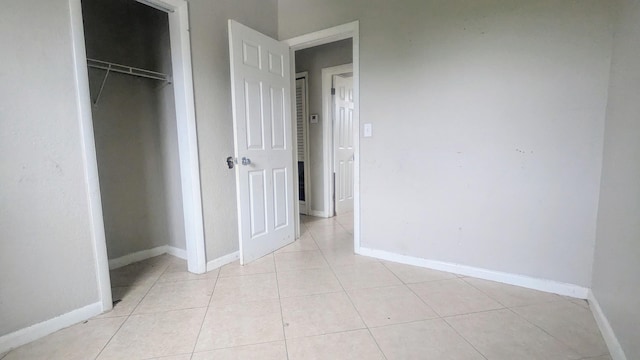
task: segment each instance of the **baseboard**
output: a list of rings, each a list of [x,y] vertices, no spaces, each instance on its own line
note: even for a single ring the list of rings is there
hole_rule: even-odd
[[[113,259],[109,259],[109,269],[111,270],[115,269],[137,262],[144,260],[167,253],[168,251],[168,246],[166,245],[161,246],[150,249],[140,251],[125,255],[121,257]]]
[[[593,293],[592,290],[589,290],[588,297],[589,306],[597,323],[603,337],[613,360],[628,360],[608,320]]]
[[[308,214],[308,215],[316,217],[329,218],[329,216],[323,211],[314,210],[310,210],[310,214]]]
[[[179,258],[185,260],[187,260],[187,253],[185,249],[181,249],[176,247],[171,246],[167,246],[167,250],[166,253],[168,253],[168,254]]]
[[[514,274],[473,267],[459,264],[438,261],[408,256],[369,248],[361,247],[355,251],[361,255],[411,265],[468,276],[504,283],[536,290],[582,299],[587,299],[589,289],[581,286],[549,280]]]
[[[236,251],[236,252],[229,254],[207,262],[206,271],[210,271],[221,267],[227,264],[235,261],[239,259],[239,251]]]
[[[0,354],[43,337],[61,329],[86,320],[94,316],[99,315],[102,311],[102,302],[97,302],[53,318],[19,330],[9,334],[0,337]]]

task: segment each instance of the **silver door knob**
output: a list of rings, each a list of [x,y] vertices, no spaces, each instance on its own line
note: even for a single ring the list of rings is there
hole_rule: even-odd
[[[243,157],[241,161],[242,165],[245,165],[246,166],[251,164],[251,160],[249,158]]]

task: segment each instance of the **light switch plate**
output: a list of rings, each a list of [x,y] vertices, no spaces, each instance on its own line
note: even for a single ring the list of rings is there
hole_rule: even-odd
[[[318,123],[318,118],[319,118],[318,114],[311,114],[310,117],[310,123],[314,124]]]
[[[365,123],[364,126],[363,136],[366,137],[371,137],[372,135],[372,124],[370,123]]]

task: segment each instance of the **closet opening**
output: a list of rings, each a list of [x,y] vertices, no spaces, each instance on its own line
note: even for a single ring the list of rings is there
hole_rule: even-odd
[[[93,236],[103,311],[111,307],[111,286],[116,286],[108,270],[166,253],[188,260],[188,271],[202,274],[206,268],[195,120],[188,25],[188,8],[185,0],[73,0],[71,5],[77,78],[87,171],[86,176],[93,222]]]
[[[82,0],[82,4],[92,116],[109,267],[111,270],[148,258],[167,253],[186,259],[186,246],[181,194],[174,92],[171,75],[172,71],[168,13],[131,0]]]

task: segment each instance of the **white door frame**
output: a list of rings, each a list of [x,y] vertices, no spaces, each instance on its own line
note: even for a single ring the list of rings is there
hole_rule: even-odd
[[[202,203],[194,101],[188,14],[188,3],[184,0],[141,0],[139,2],[167,12],[169,21],[173,78],[177,125],[178,145],[182,191],[188,271],[195,273],[205,273],[206,267]],[[105,232],[99,183],[96,152],[92,118],[82,13],[81,0],[69,0],[73,53],[75,69],[75,84],[82,141],[82,150],[86,187],[91,225],[91,236],[94,248],[98,289],[103,312],[112,309],[111,290]]]
[[[310,194],[311,188],[310,165],[309,142],[309,113],[308,82],[309,76],[307,71],[295,73],[295,81],[303,77],[305,81],[304,97],[305,113],[302,115],[303,119],[304,135],[303,139],[304,143],[304,175],[305,197],[305,211],[306,215],[311,215],[311,198]],[[297,163],[300,159],[298,158],[297,147],[294,160],[296,168],[295,172],[297,176]],[[299,184],[296,184],[296,191],[299,192]],[[295,67],[295,63],[290,66]],[[296,140],[297,138],[297,131],[296,133]],[[292,114],[293,116],[298,114]],[[296,131],[297,129],[297,123],[296,125]]]
[[[323,139],[324,159],[323,163],[325,184],[324,183],[325,203],[329,205],[325,211],[326,217],[331,217],[335,215],[335,186],[333,177],[335,165],[334,150],[334,123],[333,98],[331,91],[333,80],[333,76],[353,72],[353,63],[329,67],[321,69],[322,89],[322,114],[323,118],[332,121],[325,121],[323,125]],[[352,126],[355,130],[356,125]]]
[[[354,98],[354,212],[354,251],[358,252],[360,248],[360,168],[359,144],[360,134],[359,107],[359,21],[354,21],[349,23],[322,30],[292,38],[283,41],[289,45],[292,68],[292,79],[295,79],[295,52],[296,51],[345,39],[352,38],[352,51]],[[326,137],[330,138],[333,134],[327,132],[327,118],[323,117],[324,124],[323,128],[324,138],[324,143],[327,144]],[[325,145],[324,166],[326,172],[327,167],[327,163],[331,163],[332,159],[327,157]],[[296,218],[296,236],[299,237],[300,233],[299,215]],[[329,216],[328,202],[325,209],[325,215]],[[296,213],[299,213],[298,202],[296,202]],[[297,187],[297,169],[294,178]],[[295,86],[295,80],[293,80],[292,86]],[[295,105],[292,110],[295,115]]]

